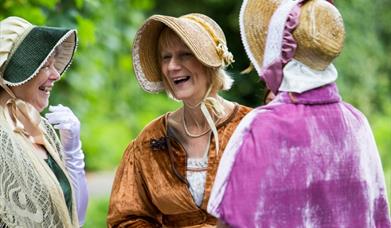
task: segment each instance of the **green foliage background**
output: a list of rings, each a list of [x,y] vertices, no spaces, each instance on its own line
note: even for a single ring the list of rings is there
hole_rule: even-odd
[[[264,87],[255,74],[239,75],[240,71],[246,68],[249,64],[240,40],[238,21],[241,0],[197,0],[197,3],[186,0],[0,0],[0,19],[13,15],[20,16],[38,25],[60,26],[77,28],[80,41],[77,53],[71,67],[57,84],[51,99],[52,104],[60,103],[70,106],[81,120],[83,148],[86,155],[87,171],[112,169],[117,165],[127,144],[136,136],[146,123],[169,110],[173,110],[179,107],[178,103],[167,98],[165,94],[148,94],[140,89],[133,74],[130,49],[135,33],[144,20],[149,16],[156,13],[177,16],[192,12],[204,13],[215,19],[225,31],[230,49],[237,60],[230,70],[236,82],[232,90],[224,94],[228,99],[254,107],[261,104]],[[347,35],[343,52],[335,61],[339,74],[338,85],[344,100],[359,108],[368,118],[373,129],[381,155],[390,197],[391,195],[391,41],[391,0],[366,1],[362,0],[335,0],[336,5],[343,16]],[[99,200],[93,199],[89,208],[86,227],[105,227],[104,222],[107,211],[107,199]]]

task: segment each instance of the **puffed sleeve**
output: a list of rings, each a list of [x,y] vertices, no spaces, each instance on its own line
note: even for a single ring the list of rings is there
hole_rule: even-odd
[[[136,155],[138,149],[133,141],[126,149],[121,162],[117,170],[112,189],[109,206],[109,210],[107,220],[108,227],[162,227],[157,219],[159,212],[150,200],[148,191],[142,177],[142,172],[139,168],[138,160]]]

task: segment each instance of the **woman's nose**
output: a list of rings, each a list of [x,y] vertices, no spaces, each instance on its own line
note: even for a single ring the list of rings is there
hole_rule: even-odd
[[[54,80],[52,81],[56,81],[60,79],[60,74],[56,68],[54,66],[54,64],[51,66],[50,67],[49,79]]]
[[[173,57],[173,58],[170,59],[168,66],[168,70],[179,70],[181,67],[181,65],[178,59]]]

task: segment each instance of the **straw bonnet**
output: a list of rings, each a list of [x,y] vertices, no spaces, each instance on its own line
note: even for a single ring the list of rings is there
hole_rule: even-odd
[[[281,55],[282,50],[277,48],[281,44],[285,31],[283,31],[286,22],[288,15],[295,7],[299,7],[298,16],[299,14],[298,23],[293,31],[293,58],[316,70],[324,70],[341,51],[343,46],[345,32],[342,18],[339,12],[331,2],[323,0],[244,0],[240,14],[240,25],[242,40],[244,44],[246,51],[258,74],[262,76],[265,67],[272,62],[274,57]]]
[[[12,16],[0,21],[0,78],[3,79],[3,83],[9,86],[17,86],[25,83],[34,77],[39,71],[53,52],[57,50],[55,57],[55,67],[61,75],[67,68],[70,64],[74,54],[77,44],[77,35],[75,30],[71,29],[57,28],[38,26],[33,25],[27,21],[19,17]]]
[[[158,46],[158,40],[161,32],[166,26],[173,30],[190,49],[198,60],[206,66],[214,68],[225,67],[234,61],[232,55],[227,49],[225,36],[222,30],[216,22],[207,16],[200,14],[192,13],[177,18],[169,16],[158,15],[154,15],[147,19],[146,21],[138,31],[133,46],[132,52],[134,69],[138,81],[140,85],[145,91],[153,93],[164,90],[161,72],[159,67]]]

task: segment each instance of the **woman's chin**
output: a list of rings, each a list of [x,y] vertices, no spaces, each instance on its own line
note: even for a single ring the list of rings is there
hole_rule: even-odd
[[[190,98],[187,96],[182,95],[184,94],[176,94],[174,95],[175,99],[183,101],[185,101]]]
[[[48,107],[48,102],[47,102],[43,104],[37,104],[33,105],[36,110],[41,113],[44,109]]]

